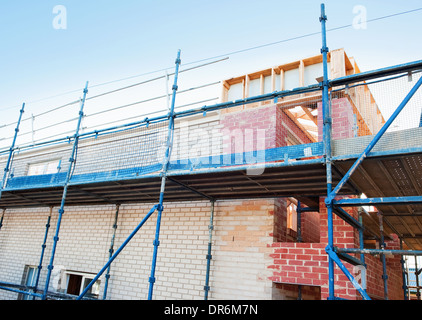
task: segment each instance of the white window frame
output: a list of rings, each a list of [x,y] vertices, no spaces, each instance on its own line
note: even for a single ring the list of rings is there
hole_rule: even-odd
[[[80,289],[78,294],[80,295],[89,283],[93,280],[96,275],[97,274],[69,270],[67,270],[63,272],[62,277],[62,281],[65,285],[64,292],[67,293],[68,288],[68,284],[70,276],[71,275],[81,276],[82,278]],[[98,279],[93,285],[91,290],[93,295],[97,296],[97,298],[98,298],[100,294],[100,290],[101,280]],[[85,282],[87,282],[86,284],[85,286]]]
[[[286,208],[287,222],[287,228],[293,230],[297,232],[297,205],[293,202],[288,201]],[[289,207],[292,206],[292,207],[289,214]]]
[[[38,268],[37,266],[30,265],[26,265],[24,269],[24,281],[23,285],[28,286],[34,286],[37,274]],[[22,300],[30,300],[32,299],[32,295],[22,294]],[[32,274],[30,279],[30,272],[32,269]]]
[[[57,173],[59,169],[58,168],[60,164],[61,159],[53,159],[55,160],[51,160],[45,161],[32,163],[28,164],[27,176],[34,176],[39,175],[52,174]]]

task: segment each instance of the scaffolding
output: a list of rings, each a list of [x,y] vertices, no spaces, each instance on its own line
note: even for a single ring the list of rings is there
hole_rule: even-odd
[[[384,298],[388,299],[386,255],[401,255],[404,281],[408,275],[404,270],[404,256],[422,256],[422,245],[417,238],[418,233],[411,229],[406,234],[406,219],[416,218],[422,205],[420,181],[422,172],[416,165],[422,153],[420,127],[395,132],[387,131],[421,86],[422,60],[391,67],[329,79],[325,6],[321,4],[321,21],[323,78],[316,84],[285,90],[280,90],[235,100],[179,111],[175,110],[181,51],[177,53],[171,99],[165,114],[121,125],[89,132],[80,132],[88,90],[88,82],[84,88],[76,128],[72,136],[28,145],[29,150],[58,145],[64,154],[70,154],[68,164],[58,163],[58,173],[32,176],[21,176],[18,154],[26,147],[15,148],[25,103],[22,107],[10,149],[2,153],[7,156],[0,192],[0,205],[3,209],[1,227],[5,211],[9,208],[44,206],[50,209],[35,286],[24,286],[0,281],[0,289],[6,290],[42,299],[57,297],[74,299],[69,295],[49,291],[49,287],[63,214],[67,205],[90,205],[104,203],[115,205],[116,210],[108,261],[76,300],[85,299],[95,282],[106,272],[106,284],[102,299],[106,298],[111,265],[125,247],[153,214],[157,212],[157,217],[149,281],[148,300],[153,299],[161,220],[165,201],[192,200],[207,199],[211,204],[204,299],[208,300],[210,270],[211,266],[215,201],[222,199],[244,199],[253,196],[268,198],[292,196],[303,197],[324,197],[328,216],[328,244],[325,250],[328,256],[328,299],[335,300],[335,265],[343,272],[364,300],[370,300],[364,284],[358,282],[344,265],[345,261],[366,270],[365,255],[380,255],[383,263]],[[172,160],[175,130],[175,119],[187,118],[235,107],[270,101],[289,109],[289,98],[309,96],[320,95],[317,100],[308,99],[314,110],[320,104],[322,112],[322,138],[320,142],[267,149],[262,158],[259,151],[227,154],[220,153],[195,159],[183,158]],[[372,128],[369,134],[356,135],[351,139],[333,140],[332,112],[335,101],[341,97],[356,98],[356,90],[366,90],[369,85],[406,78],[417,80],[381,128]],[[120,246],[114,251],[114,241],[120,203],[156,201],[154,205]],[[359,231],[359,248],[341,248],[336,246],[332,222],[335,214]],[[48,267],[46,282],[43,290],[38,289],[52,209],[60,202],[53,246]],[[217,188],[201,187],[199,182],[207,179],[211,185],[219,183],[222,176],[235,186],[242,185],[249,179],[240,171],[265,168],[266,172],[252,190],[242,186],[223,192]],[[376,219],[380,228],[380,249],[364,248],[364,232],[372,232],[368,227],[375,217],[365,210],[368,205],[377,207]],[[385,247],[385,228],[394,231],[411,250],[390,250]],[[399,171],[405,172],[407,189],[402,186],[392,170],[386,169],[382,161],[395,161]],[[309,205],[305,208],[298,200],[298,242],[302,242],[301,227],[301,212],[318,210]],[[278,186],[277,177],[293,178],[290,186]],[[309,182],[307,171],[322,174],[325,178]],[[142,183],[148,190],[148,195],[141,197],[134,186]],[[344,208],[359,207],[359,219],[354,218]],[[110,182],[126,182],[125,193],[119,192],[119,186]],[[416,266],[416,287],[419,298],[419,271]],[[107,160],[100,157],[104,150],[108,150]],[[364,193],[367,197],[344,197]],[[195,178],[187,184],[186,177]],[[359,255],[359,259],[349,254]]]

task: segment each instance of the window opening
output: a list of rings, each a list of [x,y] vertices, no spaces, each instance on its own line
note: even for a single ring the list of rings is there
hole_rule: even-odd
[[[79,296],[85,289],[94,278],[96,276],[93,274],[78,272],[65,272],[66,280],[66,293]],[[100,280],[97,280],[87,293],[85,296],[86,297],[98,299],[100,291]]]
[[[36,277],[37,273],[37,267],[33,266],[26,265],[24,269],[23,277],[22,280],[22,284],[26,286],[35,286]],[[20,300],[32,300],[33,298],[32,296],[24,294],[20,294],[18,298]]]
[[[28,169],[27,176],[41,175],[57,173],[59,171],[60,161],[59,159],[55,160],[51,160],[49,161],[30,164],[29,165]]]

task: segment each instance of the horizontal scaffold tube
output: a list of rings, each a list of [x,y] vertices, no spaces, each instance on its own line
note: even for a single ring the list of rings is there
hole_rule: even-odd
[[[398,74],[403,73],[414,71],[422,68],[422,59],[417,61],[411,62],[403,64],[396,65],[391,67],[383,68],[351,75],[334,79],[329,81],[331,87],[337,86],[344,85],[357,82],[366,81],[377,78],[385,77]]]
[[[412,255],[417,256],[422,255],[422,251],[420,250],[390,250],[374,249],[370,249],[348,248],[339,248],[335,247],[334,251],[338,253],[359,253],[376,255],[380,254],[389,255]]]
[[[351,199],[347,199],[333,200],[333,206],[344,206],[346,207],[351,206],[358,206],[379,205],[408,204],[422,204],[422,196],[406,196],[404,197],[383,197],[377,198]]]

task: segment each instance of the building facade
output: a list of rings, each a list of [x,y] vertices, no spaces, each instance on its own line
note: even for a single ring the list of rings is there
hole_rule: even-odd
[[[303,190],[303,197],[261,198],[251,192],[247,198],[215,201],[212,223],[211,219],[212,204],[209,200],[191,201],[173,199],[164,203],[154,291],[154,299],[204,299],[208,257],[210,259],[208,299],[296,299],[315,300],[326,299],[328,295],[328,259],[325,249],[327,245],[327,214],[323,198],[306,201],[307,190]],[[176,159],[205,157],[214,155],[238,153],[304,144],[320,141],[322,136],[321,93],[305,93],[273,101],[260,102],[212,112],[176,122],[174,148],[172,156]],[[65,294],[78,295],[108,260],[111,246],[114,250],[128,237],[155,202],[129,203],[92,205],[76,204],[66,207],[61,226],[49,290]],[[45,252],[38,287],[42,289],[46,280],[47,265],[53,245],[54,227],[57,222],[57,207],[40,206],[36,208],[16,208],[4,210],[0,237],[0,282],[28,285],[33,285],[40,261],[42,248],[45,240]],[[91,297],[112,300],[147,299],[156,217],[152,216],[111,265],[108,279],[104,274],[90,291]],[[322,56],[316,56],[223,81],[222,102],[318,83],[322,73]],[[385,121],[368,89],[361,87],[350,90],[347,95],[332,96],[333,140],[373,134]],[[36,176],[45,173],[49,166],[54,172],[69,150],[51,147],[18,156],[16,160],[16,175]],[[365,274],[355,266],[346,263],[347,268],[359,279],[365,279],[368,294],[374,299],[383,299],[384,288],[381,257],[367,256]],[[386,257],[389,299],[403,299],[403,284],[400,257]],[[330,77],[335,78],[360,72],[355,62],[341,49],[330,52]],[[359,236],[356,230],[338,217],[334,217],[335,245],[341,247],[359,247]],[[361,298],[358,293],[342,272],[336,270],[336,292],[339,297],[354,300]],[[24,299],[25,295],[0,289],[0,299]],[[385,247],[392,249],[400,248],[398,237],[390,234]],[[224,175],[220,183],[213,185],[203,181],[209,190],[224,188]],[[290,187],[300,195],[301,186],[295,184],[294,178],[287,177]],[[212,236],[212,257],[207,256],[210,231]],[[264,168],[244,173],[257,178]],[[313,209],[302,213],[298,221],[297,206]],[[349,214],[358,219],[358,209],[349,209]],[[125,152],[121,143],[112,153]]]

